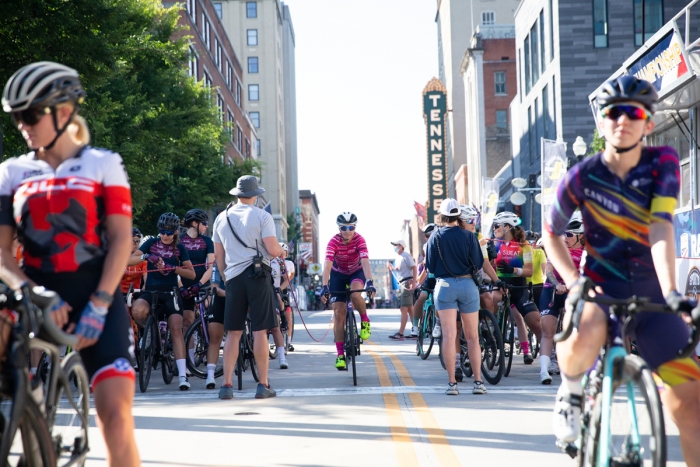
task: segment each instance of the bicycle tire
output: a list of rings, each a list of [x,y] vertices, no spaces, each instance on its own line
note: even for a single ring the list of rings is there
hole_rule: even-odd
[[[247,331],[247,362],[249,363],[245,364],[250,367],[253,378],[255,382],[259,382],[259,377],[257,369],[254,351],[254,343],[253,334]]]
[[[439,360],[442,367],[442,368],[446,370],[446,368],[443,356],[442,349],[442,336],[437,339],[438,344],[439,356]]]
[[[464,337],[463,328],[460,331],[460,359],[459,366],[462,372],[464,377],[471,378],[473,375],[473,370],[469,362],[468,349],[467,343]]]
[[[503,339],[496,319],[490,311],[486,310],[479,310],[479,338],[482,356],[481,367],[483,378],[491,384],[494,385],[498,384],[502,378],[505,370],[505,360],[503,348]]]
[[[504,320],[503,329],[505,332],[507,337],[503,339],[504,341],[504,357],[508,360],[505,363],[505,368],[503,376],[508,377],[510,373],[515,349],[514,348],[514,321],[511,309],[509,307],[504,310]],[[506,349],[506,344],[509,347]],[[503,331],[502,336],[503,338]]]
[[[528,340],[531,354],[533,358],[534,359],[538,358],[540,346],[535,334],[530,330],[528,330]]]
[[[434,307],[430,306],[426,312],[421,316],[421,320],[419,326],[419,335],[417,345],[418,354],[423,360],[427,359],[431,352],[435,339],[432,334],[435,323],[435,314]],[[427,349],[425,348],[424,343],[425,339],[428,339]]]
[[[170,384],[172,383],[175,371],[175,361],[171,334],[169,328],[166,332],[165,346],[161,350],[161,368],[163,380],[165,384]]]
[[[666,467],[666,440],[663,413],[657,387],[651,371],[642,359],[633,355],[626,355],[620,373],[623,378],[613,380],[613,392],[620,390],[626,392],[626,384],[632,382],[644,400],[644,404],[635,404],[638,421],[644,406],[648,411],[648,420],[650,430],[649,441],[642,450],[644,453],[649,452],[649,457],[639,461],[645,465],[649,464],[644,460],[651,460],[651,467]],[[602,393],[598,393],[595,400],[595,404],[586,427],[582,426],[582,447],[579,451],[579,466],[592,467],[598,464],[598,451],[600,444],[602,405]],[[615,456],[614,447],[627,445],[619,440],[626,439],[626,435],[616,437],[611,427],[611,435],[616,438],[609,441],[611,458],[619,462],[624,456]],[[615,423],[613,416],[614,408],[607,408],[611,413],[611,423]],[[623,407],[629,407],[629,398],[626,404],[617,404]],[[617,397],[613,394],[613,400]],[[592,449],[586,448],[592,445]]]
[[[57,443],[60,441],[62,445],[57,447],[57,452],[70,453],[68,460],[72,461],[74,465],[80,467],[84,466],[89,448],[89,443],[90,387],[88,375],[78,352],[71,352],[66,356],[61,364],[61,370],[65,377],[65,382],[59,379],[55,401],[51,415],[51,419],[47,420],[52,439]],[[69,408],[76,411],[75,415],[57,412],[63,394],[68,400]],[[73,424],[76,418],[78,425]],[[68,427],[78,428],[72,430]]]
[[[156,345],[155,340],[156,332],[155,334],[156,327],[155,318],[149,316],[145,325],[139,349],[139,388],[142,393],[146,393],[149,383],[152,369],[153,369],[154,352]]]
[[[21,416],[12,439],[8,439],[9,456],[3,460],[3,465],[11,465],[9,459],[17,459],[16,466],[29,466],[52,467],[57,466],[56,449],[47,422],[43,415],[41,410],[28,392],[24,397]],[[14,409],[14,401],[10,412]],[[18,434],[22,439],[17,439]]]
[[[348,310],[349,316],[348,320],[350,327],[350,336],[351,346],[353,350],[352,353],[352,362],[351,360],[353,379],[353,385],[357,387],[356,357],[359,353],[358,345],[358,336],[355,318],[353,310]]]
[[[204,336],[201,319],[197,321],[197,322],[190,326],[185,335],[185,348],[189,350],[191,342],[194,352],[195,360],[199,358],[203,355],[206,357],[208,347],[208,343],[204,341]],[[187,368],[193,376],[204,380],[207,376],[206,371],[202,370],[196,362],[191,360],[189,352],[186,352],[186,364]]]
[[[236,369],[237,380],[238,390],[242,390],[243,384],[243,374],[246,355],[245,354],[245,345],[242,338],[239,344],[239,351],[237,360]]]
[[[291,345],[293,337],[294,321],[294,313],[292,309],[291,318],[292,319],[288,319],[288,329],[284,334],[284,340],[285,352],[288,352],[289,346]],[[290,330],[292,331],[292,336],[288,335]]]

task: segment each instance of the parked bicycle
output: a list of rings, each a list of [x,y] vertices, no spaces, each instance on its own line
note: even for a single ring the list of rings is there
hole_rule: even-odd
[[[428,295],[424,304],[418,328],[418,336],[416,346],[416,354],[424,360],[428,358],[432,349],[435,339],[433,336],[433,329],[436,323],[436,319],[435,308],[433,300],[433,289],[425,289]]]
[[[17,293],[3,286],[0,290],[0,306],[14,310],[19,314],[16,324],[12,326],[8,348],[9,352],[0,379],[0,399],[9,400],[10,404],[0,403],[0,426],[2,430],[0,445],[0,457],[3,461],[3,466],[83,466],[89,449],[88,438],[90,402],[88,377],[80,356],[77,352],[69,352],[61,362],[59,346],[75,346],[78,339],[74,336],[63,333],[52,321],[51,310],[59,301],[58,295],[43,288],[25,286]],[[30,378],[28,356],[31,350],[44,351],[50,363],[47,368],[46,383],[42,384],[41,378]]]
[[[584,391],[580,435],[575,443],[556,442],[558,446],[573,458],[577,457],[581,467],[644,466],[662,467],[666,461],[666,440],[663,413],[657,387],[649,367],[640,357],[629,354],[625,329],[630,319],[638,312],[672,312],[667,306],[649,303],[648,299],[634,296],[624,300],[597,296],[591,298],[585,290],[565,331],[554,336],[554,342],[561,342],[567,339],[578,324],[585,300],[609,306],[608,321],[608,339],[592,369],[583,377]],[[691,355],[699,338],[698,326],[694,325],[687,347],[678,353],[680,358]],[[700,322],[700,307],[692,312],[695,323]]]
[[[255,381],[259,382],[253,347],[253,334],[251,330],[251,321],[247,317],[243,332],[239,342],[239,351],[236,366],[234,371],[237,376],[238,390],[242,390],[243,384],[243,372],[250,370]]]
[[[210,340],[208,328],[209,324],[207,306],[213,307],[216,300],[222,299],[221,297],[217,297],[210,286],[206,286],[201,288],[194,299],[195,303],[195,321],[190,327],[184,337],[185,345],[185,349],[194,349],[194,359],[193,361],[188,351],[186,355],[186,364],[188,369],[192,375],[205,380],[207,376],[206,365],[209,363],[207,358]],[[210,362],[217,364],[214,374],[215,378],[220,378],[223,374],[223,362],[218,360],[215,362]]]

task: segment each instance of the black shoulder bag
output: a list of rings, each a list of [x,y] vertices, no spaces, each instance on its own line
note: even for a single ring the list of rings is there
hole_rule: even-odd
[[[483,284],[483,279],[479,272],[474,265],[469,256],[468,260],[470,264],[471,273],[472,279],[477,287],[481,287]],[[436,243],[438,250],[439,255],[444,267],[448,274],[454,277],[458,277],[449,270],[443,257],[440,246],[441,240],[441,235],[438,234]]]
[[[264,278],[265,276],[264,271],[271,272],[271,267],[264,264],[262,255],[258,248],[257,239],[256,242],[256,248],[249,247],[237,234],[233,228],[228,217],[228,211],[229,205],[225,212],[225,217],[231,231],[237,240],[246,248],[251,249],[256,251],[256,254],[253,258],[253,263],[254,268],[253,277],[257,279]]]

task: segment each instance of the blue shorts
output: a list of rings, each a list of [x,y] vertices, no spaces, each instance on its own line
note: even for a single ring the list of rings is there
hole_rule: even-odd
[[[340,291],[348,289],[353,282],[360,282],[363,286],[366,281],[362,268],[350,274],[343,274],[333,270],[331,272],[329,282],[329,291]],[[345,302],[349,299],[349,295],[344,293],[338,294],[331,294],[330,304],[337,302],[335,301]]]
[[[569,292],[562,294],[556,294],[556,287],[544,287],[541,294],[538,306],[540,311],[540,316],[552,316],[558,319],[560,314],[561,309],[565,307],[565,302]]]
[[[439,311],[450,309],[457,309],[461,313],[470,313],[477,312],[480,307],[480,296],[479,291],[472,278],[461,278],[449,277],[447,278],[438,278],[434,292],[436,309]]]

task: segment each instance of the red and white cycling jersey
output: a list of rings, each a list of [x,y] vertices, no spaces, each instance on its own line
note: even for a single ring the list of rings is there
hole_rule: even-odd
[[[118,214],[131,217],[132,207],[130,188],[122,158],[117,154],[107,150],[85,146],[76,156],[66,160],[55,170],[46,162],[37,159],[34,152],[4,161],[0,166],[0,225],[9,225],[17,228],[20,241],[24,248],[24,267],[44,272],[73,272],[83,265],[99,264],[107,252],[105,219],[108,215]]]
[[[332,270],[336,271],[343,274],[351,274],[362,268],[361,267],[360,259],[369,257],[365,239],[356,232],[350,242],[346,244],[343,239],[340,233],[332,237],[328,244],[325,257],[326,261],[333,261]]]

